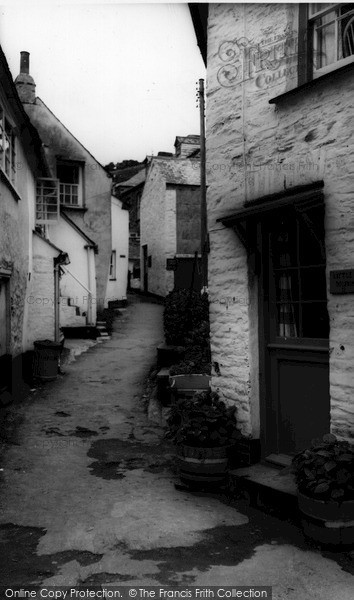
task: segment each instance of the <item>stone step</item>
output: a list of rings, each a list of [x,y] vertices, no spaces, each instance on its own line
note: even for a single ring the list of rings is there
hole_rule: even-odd
[[[110,339],[110,337],[107,331],[106,324],[106,322],[104,321],[97,321],[96,324],[96,329],[99,337],[101,338]]]
[[[297,488],[294,477],[288,468],[277,468],[267,464],[258,463],[251,466],[234,469],[229,472],[231,490],[237,496],[246,498],[250,504],[267,512],[269,512],[293,518],[297,518],[298,513],[297,492]]]
[[[86,317],[77,313],[77,307],[68,305],[64,305],[60,304],[60,327],[68,327],[72,326],[75,327],[86,326]]]

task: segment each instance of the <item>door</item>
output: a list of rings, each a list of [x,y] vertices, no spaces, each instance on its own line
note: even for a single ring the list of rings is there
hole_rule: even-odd
[[[291,455],[305,448],[315,438],[321,437],[329,431],[330,404],[329,395],[329,351],[328,347],[329,327],[326,286],[324,231],[324,208],[318,206],[302,212],[294,208],[272,216],[259,225],[262,247],[262,282],[261,307],[263,327],[262,348],[264,373],[261,377],[261,382],[264,386],[262,413],[263,447],[264,455]]]
[[[143,250],[143,278],[144,292],[148,292],[148,245],[146,244],[142,246]]]
[[[9,304],[9,278],[0,277],[0,392],[9,385],[11,371],[10,364],[11,364],[9,352],[10,313]]]

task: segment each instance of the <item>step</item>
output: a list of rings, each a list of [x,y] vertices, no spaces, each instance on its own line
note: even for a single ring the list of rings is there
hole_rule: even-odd
[[[65,326],[61,327],[65,338],[72,339],[97,339],[97,332],[96,327],[90,326],[84,325],[86,326]]]
[[[234,469],[229,472],[230,480],[230,486],[236,496],[246,497],[251,504],[267,512],[277,513],[292,518],[296,517],[298,513],[297,492],[297,488],[294,477],[288,468],[277,468],[266,464],[258,463],[251,466]]]
[[[122,298],[124,299],[118,300],[108,301],[108,308],[113,310],[115,309],[126,308],[128,303],[126,298]]]
[[[73,306],[65,305],[60,305],[60,326],[70,327],[74,326],[77,327],[86,325],[86,317],[82,315],[77,314],[77,307]]]
[[[110,337],[107,330],[106,322],[104,321],[97,321],[96,323],[96,327],[97,333],[100,338],[110,339]]]

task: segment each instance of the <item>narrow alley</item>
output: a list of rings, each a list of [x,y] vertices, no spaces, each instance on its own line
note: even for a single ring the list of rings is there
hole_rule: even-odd
[[[173,471],[173,448],[165,441],[163,427],[148,420],[143,396],[146,378],[156,356],[156,347],[162,338],[162,306],[137,297],[115,321],[111,339],[93,347],[65,368],[66,374],[37,390],[24,403],[9,408],[17,424],[5,448],[1,461],[1,525],[1,586],[150,585],[188,586],[224,585],[273,586],[273,599],[294,599],[349,600],[352,595],[349,555],[321,552],[306,545],[302,535],[295,526],[246,507],[240,512],[229,498],[210,494],[192,493],[175,488],[176,478]]]

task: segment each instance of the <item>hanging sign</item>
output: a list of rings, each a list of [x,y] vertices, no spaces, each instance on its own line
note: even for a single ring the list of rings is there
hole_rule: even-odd
[[[173,271],[177,270],[177,259],[175,258],[167,258],[166,261],[166,270],[170,270]]]
[[[338,270],[330,271],[330,294],[354,294],[354,269],[346,269],[344,270]]]

